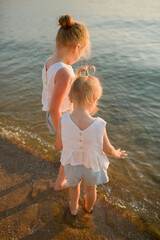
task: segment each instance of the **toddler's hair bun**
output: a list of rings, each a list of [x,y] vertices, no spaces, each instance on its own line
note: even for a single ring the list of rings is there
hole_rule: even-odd
[[[74,24],[74,20],[72,16],[68,15],[63,15],[59,18],[58,22],[61,27],[65,29],[69,28]]]

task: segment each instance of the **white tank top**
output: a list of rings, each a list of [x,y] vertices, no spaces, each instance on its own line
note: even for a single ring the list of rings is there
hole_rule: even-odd
[[[44,65],[42,72],[42,80],[43,84],[42,97],[42,106],[43,104],[42,110],[45,111],[49,111],[51,99],[53,93],[54,85],[54,79],[58,70],[59,70],[62,68],[66,68],[70,71],[72,76],[72,80],[68,88],[65,96],[61,106],[61,112],[70,111],[74,110],[73,109],[73,106],[69,99],[68,95],[70,90],[71,85],[75,76],[72,66],[66,64],[61,62],[57,62],[49,67],[49,68],[46,72],[46,62]]]
[[[91,168],[93,172],[100,171],[100,169],[107,169],[109,164],[109,161],[106,155],[103,151],[103,141],[104,129],[106,125],[106,123],[102,118],[98,117],[89,127],[84,130],[79,129],[77,125],[73,122],[70,116],[70,114],[64,114],[61,119],[61,131],[62,143],[63,147],[61,157],[61,163],[63,166],[67,164],[71,164],[72,166],[77,165],[83,165],[88,168]]]

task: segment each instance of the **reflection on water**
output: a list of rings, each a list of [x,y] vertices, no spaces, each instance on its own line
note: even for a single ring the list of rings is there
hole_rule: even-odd
[[[160,178],[159,171],[160,167],[159,163],[160,157],[159,145],[160,127],[159,119],[160,99],[160,45],[159,40],[160,2],[155,0],[151,1],[112,1],[82,1],[81,7],[74,1],[70,0],[67,12],[86,23],[91,35],[92,53],[89,63],[97,66],[97,73],[103,83],[104,93],[99,103],[99,115],[107,121],[107,130],[112,143],[117,147],[126,149],[128,153],[128,159],[121,161],[110,159],[111,164],[109,169],[110,183],[101,187],[107,202],[124,209],[129,209],[134,214],[148,223],[154,225],[157,229],[159,222],[159,190]],[[0,120],[0,134],[47,158],[51,161],[54,153],[52,149],[54,138],[50,135],[45,122],[45,114],[41,110],[41,70],[46,59],[51,54],[54,47],[54,38],[58,28],[55,24],[57,16],[66,11],[66,6],[62,6],[56,1],[56,9],[54,1],[49,0],[47,4],[39,0],[35,2],[27,1],[15,1],[1,2],[0,15],[0,65],[1,92],[0,97],[1,102],[0,109],[1,113]],[[82,64],[86,64],[85,61],[75,65],[73,69]]]

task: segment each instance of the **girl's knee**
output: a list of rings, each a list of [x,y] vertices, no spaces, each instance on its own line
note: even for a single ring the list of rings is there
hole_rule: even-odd
[[[92,185],[94,186],[88,186],[88,188],[91,192],[92,191],[96,190],[96,185]]]
[[[96,185],[90,186],[84,183],[85,190],[88,192],[96,191]]]

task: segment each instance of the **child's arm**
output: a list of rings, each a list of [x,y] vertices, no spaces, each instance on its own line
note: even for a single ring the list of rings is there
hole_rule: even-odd
[[[127,156],[126,151],[119,149],[115,149],[111,144],[108,138],[106,131],[106,129],[104,130],[103,143],[103,151],[108,155],[114,158],[122,159],[126,158],[124,157]]]
[[[55,149],[58,151],[62,150],[63,145],[62,147],[61,133],[61,117],[58,123],[58,130],[55,143],[54,144]]]
[[[70,73],[68,69],[64,68],[61,68],[57,73],[54,80],[54,88],[51,100],[50,107],[49,111],[51,116],[52,122],[54,126],[56,131],[58,130],[58,122],[61,117],[61,113],[60,109],[64,98],[70,82],[71,82],[72,78]]]

